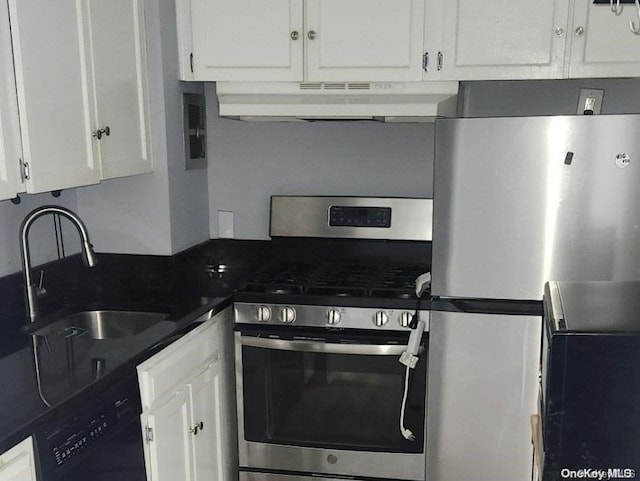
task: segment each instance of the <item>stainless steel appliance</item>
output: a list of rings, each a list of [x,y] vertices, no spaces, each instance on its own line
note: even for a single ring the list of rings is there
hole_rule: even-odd
[[[545,315],[542,356],[542,372],[541,409],[544,441],[543,480],[548,481],[580,477],[580,473],[595,472],[603,479],[634,479],[640,472],[640,412],[637,408],[640,398],[640,324],[640,282],[617,282],[596,281],[592,282],[549,282],[544,295]]]
[[[429,306],[428,292],[416,294],[416,279],[429,271],[432,200],[337,197],[273,197],[271,203],[271,231],[275,252],[272,259],[235,294],[236,330],[235,334],[238,413],[240,479],[246,479],[367,478],[425,480],[425,456]],[[420,329],[413,336],[419,357],[414,370],[398,362],[407,347],[414,317],[426,326],[424,335]]]
[[[638,228],[640,169],[639,115],[613,115],[437,120],[434,189],[433,279],[432,293],[434,300],[430,331],[429,431],[428,440],[428,479],[442,481],[481,479],[529,480],[531,476],[532,454],[529,416],[537,411],[538,380],[543,286],[547,280],[619,280],[640,279],[640,232]]]

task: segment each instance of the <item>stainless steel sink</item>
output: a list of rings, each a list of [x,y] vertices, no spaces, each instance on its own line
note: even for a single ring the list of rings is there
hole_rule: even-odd
[[[93,339],[110,339],[136,335],[167,319],[167,314],[152,312],[122,311],[110,310],[92,310],[79,312],[69,315],[33,332],[37,336],[58,336],[71,337],[83,335]]]

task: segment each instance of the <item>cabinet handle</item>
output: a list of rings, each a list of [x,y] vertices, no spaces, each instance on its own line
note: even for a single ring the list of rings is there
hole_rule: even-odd
[[[96,139],[101,140],[103,135],[109,136],[111,131],[109,126],[107,126],[103,129],[97,129],[99,130],[92,132],[92,136],[98,138]]]
[[[555,29],[555,34],[560,37],[564,35],[564,28],[560,26],[557,26]]]
[[[582,36],[584,32],[584,27],[582,26],[580,26],[575,29],[575,35],[578,36]]]
[[[313,40],[317,38],[317,34],[316,31],[312,30],[308,32],[307,36],[309,40]]]
[[[196,424],[196,425],[189,429],[189,433],[196,435],[198,434],[198,431],[202,431],[204,429],[204,425],[202,421]]]
[[[295,41],[296,40],[298,40],[299,36],[299,32],[294,30],[290,34],[290,38]]]

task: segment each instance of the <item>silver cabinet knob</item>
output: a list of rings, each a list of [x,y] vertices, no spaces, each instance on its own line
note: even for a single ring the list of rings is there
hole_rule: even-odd
[[[339,310],[337,309],[330,309],[327,313],[327,324],[332,325],[336,325],[340,323],[341,319],[341,314]]]
[[[271,318],[271,309],[267,306],[257,306],[256,309],[256,320],[260,322],[268,322]]]
[[[584,27],[582,26],[580,26],[575,29],[575,35],[578,36],[582,36],[584,32]]]
[[[298,40],[299,36],[299,32],[294,30],[290,34],[290,38],[295,41],[296,40]]]
[[[204,428],[204,425],[202,421],[201,421],[195,425],[191,428],[190,427],[189,432],[195,435],[197,435],[200,430],[201,432]]]
[[[403,312],[402,312],[398,318],[398,322],[400,326],[405,328],[409,327],[409,325],[412,319],[414,314],[411,312],[405,311]]]
[[[378,327],[381,327],[387,324],[389,320],[389,318],[388,314],[384,311],[377,311],[374,316],[373,321],[374,325]]]
[[[316,31],[312,30],[310,30],[307,35],[307,36],[309,40],[313,40],[317,38],[317,34]]]
[[[284,323],[289,324],[294,322],[296,317],[296,312],[294,308],[292,307],[286,306],[288,307],[283,307],[279,314],[279,320]]]
[[[565,31],[563,27],[559,26],[558,25],[555,29],[555,35],[560,37],[564,35]]]

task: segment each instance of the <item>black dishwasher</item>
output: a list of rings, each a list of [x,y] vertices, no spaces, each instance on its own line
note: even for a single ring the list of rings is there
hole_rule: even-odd
[[[640,281],[618,282],[594,281],[590,282],[549,282],[545,291],[545,317],[542,354],[541,405],[544,452],[544,481],[552,481],[571,478],[630,479],[640,475],[640,357]]]
[[[142,434],[140,421],[141,405],[136,374],[134,370],[126,375],[115,378],[111,381],[105,377],[99,388],[89,389],[60,406],[52,409],[37,429],[34,436],[39,464],[39,481],[146,481]]]

